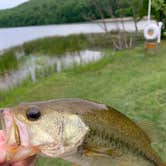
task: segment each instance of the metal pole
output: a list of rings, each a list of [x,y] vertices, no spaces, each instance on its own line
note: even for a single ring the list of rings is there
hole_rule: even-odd
[[[151,0],[149,0],[148,11],[148,22],[150,22],[151,18]]]
[[[161,32],[163,24],[162,22],[157,23],[159,24],[159,33],[157,42],[160,43],[161,41]]]

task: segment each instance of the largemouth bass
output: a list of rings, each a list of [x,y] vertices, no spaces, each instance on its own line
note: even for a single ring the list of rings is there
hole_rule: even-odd
[[[24,103],[12,108],[6,108],[1,111],[2,122],[3,128],[6,134],[6,139],[7,153],[6,160],[11,163],[16,161],[23,160],[31,156],[38,154],[43,156],[64,159],[82,166],[95,166],[100,165],[107,166],[111,165],[116,166],[123,166],[121,165],[129,166],[130,164],[123,164],[131,159],[131,166],[137,165],[144,166],[166,166],[161,160],[157,153],[153,149],[151,146],[151,141],[147,135],[143,130],[127,117],[113,108],[105,105],[82,99],[58,99],[48,101],[28,103]]]

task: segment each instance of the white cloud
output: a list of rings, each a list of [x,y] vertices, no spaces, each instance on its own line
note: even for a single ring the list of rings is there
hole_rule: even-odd
[[[14,7],[24,2],[29,1],[27,0],[0,0],[0,9],[5,9]]]

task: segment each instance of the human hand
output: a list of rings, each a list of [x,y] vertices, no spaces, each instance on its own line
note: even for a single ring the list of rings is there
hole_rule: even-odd
[[[1,129],[0,132],[0,166],[34,166],[36,160],[36,156],[29,157],[28,159],[21,161],[13,163],[7,163],[6,160],[6,152],[5,137],[4,133]]]
[[[0,131],[0,155],[1,153],[0,158],[0,166],[2,162],[3,164],[5,161],[6,156],[6,152],[5,139],[4,133],[1,129]]]

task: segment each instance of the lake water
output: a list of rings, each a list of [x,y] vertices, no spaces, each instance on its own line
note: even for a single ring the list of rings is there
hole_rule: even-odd
[[[31,55],[27,56],[19,54],[18,58],[22,58],[21,62],[18,69],[13,71],[10,71],[10,73],[6,73],[4,77],[0,77],[0,91],[8,90],[8,89],[19,86],[23,81],[24,80],[30,80],[34,82],[39,78],[48,76],[50,74],[56,72],[60,72],[66,69],[72,68],[75,66],[87,64],[91,62],[95,62],[103,57],[103,55],[101,52],[92,50],[83,50],[83,51],[72,53],[67,53],[63,56],[59,57],[55,56],[37,55]]]
[[[23,27],[13,28],[0,28],[0,50],[1,50],[18,45],[22,44],[25,42],[39,38],[45,37],[48,36],[64,36],[72,34],[87,33],[99,33],[104,32],[104,30],[101,26],[102,26],[100,23],[100,26],[96,23],[81,23],[77,24],[68,24],[58,25],[38,26]],[[108,22],[107,24],[108,30],[112,30],[123,29],[123,26],[121,22],[115,21],[117,22]],[[134,21],[125,21],[124,26],[125,30],[130,32],[135,31]],[[141,20],[143,21],[138,22],[138,28],[139,30],[143,30],[148,21],[144,20]]]

